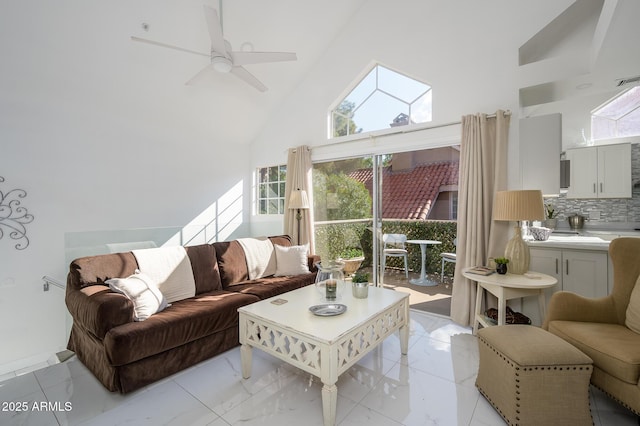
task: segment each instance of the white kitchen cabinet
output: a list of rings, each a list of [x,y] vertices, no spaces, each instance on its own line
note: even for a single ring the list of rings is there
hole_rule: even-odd
[[[631,175],[631,144],[625,143],[567,150],[566,157],[570,162],[570,185],[567,192],[567,198],[631,198],[632,194]]]
[[[555,291],[570,291],[585,297],[594,298],[606,296],[609,292],[608,255],[607,251],[539,248],[531,248],[530,271],[543,273],[553,276],[559,281],[557,285],[545,291],[547,303]],[[523,299],[522,312],[531,318],[533,324],[541,325],[543,319],[539,317],[538,307],[535,301]]]
[[[519,124],[521,167],[523,185],[522,188],[529,189],[540,189],[544,195],[553,195],[557,196],[560,192],[560,157],[562,141],[562,115],[558,113],[529,117],[520,119]]]
[[[590,251],[563,250],[562,257],[562,291],[570,291],[590,298],[605,297],[608,293],[608,254],[604,252]]]

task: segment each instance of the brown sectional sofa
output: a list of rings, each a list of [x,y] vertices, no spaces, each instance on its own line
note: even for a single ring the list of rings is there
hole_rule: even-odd
[[[110,278],[127,277],[139,267],[132,252],[101,255],[76,259],[71,264],[68,276],[65,301],[73,320],[68,346],[108,390],[124,393],[130,392],[228,350],[239,344],[237,308],[314,283],[316,275],[315,264],[321,259],[311,255],[308,260],[310,274],[279,277],[273,276],[249,281],[245,253],[237,240],[186,247],[196,286],[196,293],[194,297],[174,302],[169,307],[141,322],[133,321],[133,303],[123,295],[112,291],[104,282]],[[290,238],[286,236],[269,237],[275,245],[291,246]]]

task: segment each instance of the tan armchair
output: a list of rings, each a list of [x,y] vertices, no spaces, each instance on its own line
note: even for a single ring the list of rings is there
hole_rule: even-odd
[[[591,379],[591,383],[640,416],[640,335],[625,326],[626,311],[632,291],[640,274],[640,238],[617,238],[610,243],[609,251],[614,273],[614,284],[611,294],[603,298],[589,299],[570,292],[559,292],[554,294],[550,300],[548,312],[544,321],[543,328],[569,342],[594,360],[594,369]]]

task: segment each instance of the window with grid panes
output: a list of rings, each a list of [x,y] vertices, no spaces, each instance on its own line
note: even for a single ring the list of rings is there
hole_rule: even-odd
[[[258,193],[257,200],[257,213],[262,215],[271,214],[284,214],[285,193],[286,165],[279,165],[268,167],[260,168],[257,175],[258,179],[257,186]]]
[[[332,129],[329,136],[333,138],[394,127],[428,122],[432,121],[432,87],[427,84],[384,66],[376,64],[366,75],[363,79],[356,82],[347,96],[336,103],[330,112]]]

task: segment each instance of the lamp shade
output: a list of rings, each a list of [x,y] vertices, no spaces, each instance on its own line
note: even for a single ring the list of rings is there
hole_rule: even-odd
[[[308,197],[306,191],[298,189],[292,191],[290,195],[288,209],[309,209],[310,207]]]
[[[494,199],[493,212],[493,219],[504,221],[524,221],[545,220],[544,204],[541,190],[514,190],[512,191],[498,191]]]

